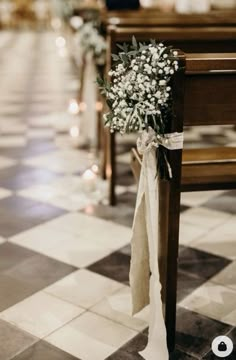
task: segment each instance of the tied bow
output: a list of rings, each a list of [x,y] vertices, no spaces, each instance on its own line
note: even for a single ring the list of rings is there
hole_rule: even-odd
[[[146,154],[147,152],[151,151],[152,148],[157,148],[161,145],[167,149],[172,150],[182,149],[183,147],[183,139],[184,141],[183,133],[180,133],[176,132],[162,135],[158,134],[150,127],[149,126],[147,131],[143,131],[137,141],[137,146],[138,152],[142,155]],[[164,152],[164,156],[170,178],[172,178],[172,174],[171,167],[165,153]]]

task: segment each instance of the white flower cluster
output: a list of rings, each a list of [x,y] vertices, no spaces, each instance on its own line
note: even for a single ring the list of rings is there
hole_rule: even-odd
[[[170,106],[171,98],[171,92],[170,81],[172,76],[179,68],[177,59],[178,53],[169,47],[165,47],[162,43],[157,44],[153,42],[146,46],[138,44],[136,51],[127,51],[119,54],[119,63],[108,73],[111,78],[111,85],[105,87],[105,93],[110,110],[105,116],[106,125],[110,127],[111,132],[117,131],[123,134],[129,132],[134,132],[141,131],[150,126],[159,134],[165,114]]]
[[[87,22],[80,27],[77,34],[77,40],[82,50],[83,54],[85,54],[90,51],[92,51],[97,64],[103,65],[105,62],[105,58],[107,46],[104,37],[99,33],[97,29],[92,22]]]

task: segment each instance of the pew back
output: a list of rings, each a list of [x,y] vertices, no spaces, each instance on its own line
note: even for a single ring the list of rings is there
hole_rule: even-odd
[[[111,26],[108,27],[108,38],[113,44],[118,43],[130,42],[131,38],[131,34],[135,36],[138,41],[149,41],[150,39],[154,39],[165,42],[165,44],[171,45],[176,48],[178,48],[185,52],[236,52],[236,25],[234,26],[216,26],[192,27],[180,26],[179,27],[171,26],[166,27],[158,26],[144,27],[134,26],[131,31],[131,27]]]
[[[188,54],[186,58],[185,87],[184,106],[184,125],[192,126],[207,125],[221,125],[236,124],[236,95],[235,91],[236,85],[236,53],[220,54]]]
[[[102,22],[104,26],[112,25],[125,26],[141,26],[145,27],[154,26],[210,26],[216,26],[220,25],[225,26],[232,26],[236,24],[236,10],[215,11],[211,11],[205,14],[178,14],[174,12],[165,13],[158,10],[154,8],[149,8],[132,11],[107,11],[102,14]]]

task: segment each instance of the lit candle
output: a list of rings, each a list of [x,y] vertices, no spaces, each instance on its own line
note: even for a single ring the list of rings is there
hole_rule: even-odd
[[[87,104],[84,102],[80,102],[79,108],[81,112],[82,111],[83,112],[87,110]]]
[[[71,99],[69,103],[68,110],[68,112],[72,115],[77,115],[79,113],[80,109],[80,107],[76,99]]]
[[[103,109],[103,103],[101,101],[97,101],[96,104],[95,109],[96,107],[96,111],[101,112]]]
[[[87,169],[82,176],[83,184],[85,191],[90,192],[92,192],[96,190],[96,184],[97,176],[91,169]]]

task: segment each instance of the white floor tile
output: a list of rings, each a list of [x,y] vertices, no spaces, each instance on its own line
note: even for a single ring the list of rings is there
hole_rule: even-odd
[[[13,147],[23,147],[25,146],[27,142],[25,137],[23,135],[21,136],[7,136],[1,137],[0,144],[0,148]]]
[[[193,225],[182,221],[180,222],[180,226],[179,243],[182,245],[189,245],[194,241],[197,239],[201,238],[203,235],[207,234],[208,230],[202,227],[200,227],[196,225]]]
[[[181,214],[181,222],[182,220],[185,224],[186,223],[204,228],[209,230],[217,226],[222,224],[228,219],[232,216],[231,215],[227,213],[219,211],[208,209],[203,207],[199,207],[195,208],[195,207],[185,211]]]
[[[63,216],[59,218],[55,219],[48,223],[50,227],[69,232],[74,234],[88,243],[92,243],[96,246],[99,246],[107,249],[108,250],[114,251],[130,243],[131,235],[131,229],[121,225],[116,224],[112,222],[79,213],[71,213]]]
[[[105,246],[99,242],[99,235],[96,234],[96,229],[92,238],[87,238],[85,234],[77,234],[70,231],[59,227],[51,226],[51,224],[44,224],[46,225],[41,225],[33,229],[12,237],[9,241],[36,251],[53,258],[78,267],[86,267],[99,260],[111,253],[112,250],[110,246]]]
[[[22,196],[42,201],[61,208],[70,211],[75,211],[80,210],[91,204],[97,204],[105,198],[107,194],[107,183],[100,179],[97,179],[94,191],[86,191],[84,180],[79,176],[68,175],[63,177],[49,183],[45,185],[38,185],[19,191],[18,194]]]
[[[92,163],[91,158],[87,152],[76,150],[59,150],[48,154],[39,156],[28,159],[24,161],[24,164],[36,167],[42,167],[48,169],[52,171],[70,174],[76,172],[83,171],[89,167]]]
[[[148,325],[149,315],[149,307],[147,307],[139,313],[132,317],[132,302],[130,289],[127,285],[112,295],[108,296],[100,302],[90,309],[91,311],[107,318],[130,328],[137,331],[141,331],[145,329]]]
[[[103,360],[127,342],[137,334],[136,332],[121,325],[99,316],[90,312],[87,312],[46,338],[46,341],[79,358],[85,360]]]
[[[0,244],[2,244],[7,241],[2,237],[0,235]]]
[[[53,138],[55,135],[55,131],[54,133],[53,129],[29,129],[26,134],[28,139],[46,138]]]
[[[211,281],[225,286],[231,288],[236,291],[236,261],[234,261],[215,276],[212,279],[211,277]]]
[[[3,136],[3,134],[20,133],[24,133],[26,131],[27,127],[26,125],[16,120],[17,121],[13,121],[12,118],[10,122],[2,121],[0,123],[0,132]]]
[[[190,245],[198,249],[234,260],[236,260],[236,216],[231,216],[228,220],[224,222],[224,224],[219,226],[212,230],[207,234],[198,239]]]
[[[2,199],[8,197],[12,195],[12,191],[8,190],[9,189],[1,188],[0,186],[0,199]]]
[[[200,206],[212,198],[213,198],[218,195],[220,195],[226,191],[221,190],[217,191],[205,191],[189,192],[181,193],[181,202],[183,205],[197,207],[195,206]]]
[[[55,297],[45,293],[39,292],[2,312],[0,315],[1,319],[5,320],[37,337],[42,338],[48,335],[80,314],[84,311],[83,309],[63,301]]]
[[[107,296],[112,294],[119,289],[125,287],[120,283],[115,281],[108,278],[95,273],[88,270],[83,269],[75,272],[66,277],[45,289],[46,292],[56,296],[64,300],[85,308],[89,308],[103,299]]]
[[[205,315],[209,317],[229,324],[235,326],[236,324],[236,313],[235,306],[236,296],[236,292],[230,289],[220,285],[211,282],[207,282],[207,283],[200,287],[178,304],[192,311]]]
[[[0,169],[8,168],[9,167],[14,166],[17,162],[15,160],[2,156],[0,156]],[[0,139],[0,143],[2,140],[3,139]]]

